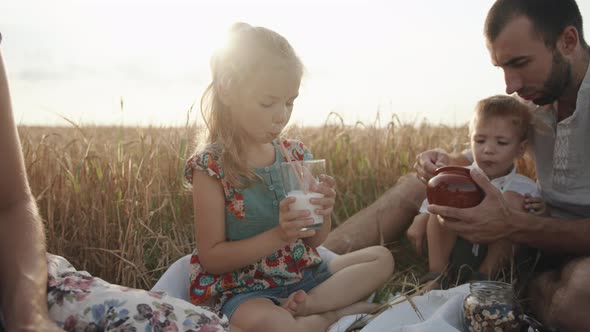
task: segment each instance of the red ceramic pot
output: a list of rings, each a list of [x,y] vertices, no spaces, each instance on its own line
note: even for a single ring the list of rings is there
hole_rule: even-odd
[[[484,199],[484,193],[478,185],[471,178],[469,169],[465,167],[455,166],[443,166],[435,170],[435,176],[428,181],[426,192],[429,203],[444,206],[449,206],[459,208],[469,208],[477,205]]]

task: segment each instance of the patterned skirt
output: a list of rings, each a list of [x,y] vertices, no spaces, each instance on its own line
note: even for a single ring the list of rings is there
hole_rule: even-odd
[[[93,277],[85,271],[78,271],[65,259],[59,256],[48,254],[48,305],[50,318],[67,331],[115,331],[119,332],[134,331],[197,331],[208,332],[229,331],[229,324],[226,318],[221,318],[209,310],[191,304],[183,300],[171,297],[162,292],[153,292],[129,288],[109,283],[97,277]]]

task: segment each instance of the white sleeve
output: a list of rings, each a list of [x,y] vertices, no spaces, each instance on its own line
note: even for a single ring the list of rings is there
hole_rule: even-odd
[[[515,176],[508,186],[504,191],[512,191],[518,193],[522,195],[529,194],[535,197],[540,197],[540,192],[537,184],[531,179],[525,176],[519,174],[515,174]]]
[[[420,213],[430,213],[427,210],[427,208],[429,204],[428,200],[426,199],[424,199],[420,207],[419,212]]]

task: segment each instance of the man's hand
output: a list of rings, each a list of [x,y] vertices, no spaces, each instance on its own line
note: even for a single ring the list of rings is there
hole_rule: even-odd
[[[429,205],[428,210],[430,213],[438,215],[439,222],[444,226],[460,235],[469,241],[475,243],[490,243],[498,240],[507,238],[515,231],[509,223],[512,213],[504,199],[501,192],[490,183],[486,176],[475,168],[471,170],[471,175],[474,181],[482,188],[485,193],[485,198],[478,206],[470,208],[461,209],[449,207],[433,205]]]
[[[427,183],[433,176],[436,169],[442,166],[448,165],[450,160],[449,155],[447,152],[441,149],[435,149],[433,150],[429,150],[421,153],[416,156],[416,160],[414,166],[417,176],[422,182]]]

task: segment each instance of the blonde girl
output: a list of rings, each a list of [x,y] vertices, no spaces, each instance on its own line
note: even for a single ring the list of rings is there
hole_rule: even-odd
[[[278,167],[285,159],[278,148],[282,143],[293,160],[306,160],[314,157],[301,141],[279,138],[290,117],[298,94],[304,67],[286,38],[266,28],[239,23],[231,27],[228,45],[213,54],[211,61],[212,81],[204,93],[201,105],[208,130],[206,145],[193,155],[186,165],[186,178],[192,182],[195,213],[196,248],[191,258],[191,303],[212,305],[229,318],[232,325],[246,331],[325,331],[335,320],[344,315],[371,311],[375,307],[363,301],[370,293],[387,280],[393,271],[393,259],[388,249],[378,246],[336,257],[328,263],[323,261],[316,249],[325,239],[331,227],[331,215],[335,201],[335,179],[324,174],[314,190],[325,197],[311,199],[312,204],[321,206],[315,211],[324,216],[324,225],[318,229],[301,230],[312,223],[309,210],[291,210],[292,197],[286,198]]]

